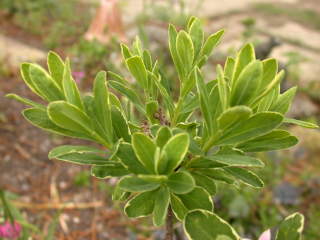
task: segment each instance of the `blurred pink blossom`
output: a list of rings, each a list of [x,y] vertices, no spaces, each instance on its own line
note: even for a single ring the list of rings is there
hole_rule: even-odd
[[[8,221],[7,221],[0,225],[0,238],[4,238],[15,239],[19,237],[22,229],[20,224],[16,222],[13,223],[13,224]]]
[[[83,78],[85,77],[85,73],[81,71],[75,71],[71,73],[73,74],[72,75],[77,83],[80,83]]]
[[[258,240],[271,240],[271,233],[270,229],[268,230],[267,230],[264,232],[262,234],[259,238]]]

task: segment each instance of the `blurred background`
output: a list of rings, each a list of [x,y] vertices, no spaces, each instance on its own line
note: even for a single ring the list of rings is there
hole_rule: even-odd
[[[61,240],[102,239],[163,239],[163,230],[152,227],[150,219],[129,220],[121,211],[121,205],[110,200],[114,184],[113,179],[103,181],[92,178],[88,167],[48,160],[47,154],[52,147],[76,141],[43,132],[29,124],[20,114],[24,106],[3,96],[7,93],[13,92],[31,99],[36,99],[20,78],[19,66],[23,61],[37,62],[45,66],[47,51],[52,50],[71,60],[74,77],[83,91],[89,91],[95,74],[100,70],[110,70],[128,77],[121,58],[119,42],[131,44],[138,34],[145,48],[150,48],[154,58],[158,59],[168,80],[176,77],[167,48],[167,27],[169,22],[181,27],[185,26],[189,16],[194,15],[201,18],[208,34],[224,28],[226,32],[222,42],[217,48],[205,70],[209,79],[214,77],[215,64],[224,62],[227,55],[234,54],[242,44],[249,41],[255,44],[258,58],[276,57],[280,62],[280,67],[286,69],[286,77],[282,85],[282,90],[298,84],[299,89],[289,115],[298,119],[311,121],[319,124],[320,94],[320,0],[132,0],[0,0],[0,189],[5,191],[6,200],[14,216],[23,226],[22,239],[57,239]],[[320,240],[320,131],[291,127],[290,131],[300,139],[300,144],[288,150],[258,154],[267,164],[261,171],[267,187],[258,190],[243,186],[239,189],[221,184],[215,197],[215,211],[233,225],[241,235],[254,239],[264,230],[276,225],[286,216],[298,210],[306,216],[305,240]],[[0,225],[3,220],[3,208],[0,204]],[[184,239],[180,233],[176,240]]]

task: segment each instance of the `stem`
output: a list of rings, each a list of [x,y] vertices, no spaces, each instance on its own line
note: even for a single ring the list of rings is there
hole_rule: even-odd
[[[166,227],[166,233],[165,240],[173,240],[174,233],[173,224],[173,214],[171,208],[172,207],[169,207],[167,216]]]

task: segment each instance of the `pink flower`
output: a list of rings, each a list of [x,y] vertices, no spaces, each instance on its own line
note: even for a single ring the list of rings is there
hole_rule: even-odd
[[[83,78],[85,77],[85,73],[81,71],[77,72],[79,71],[76,71],[72,72],[72,74],[74,78],[77,83],[80,83]]]
[[[15,221],[12,225],[9,221],[7,221],[0,225],[0,238],[4,238],[15,239],[19,237],[22,229],[20,224],[16,222]]]
[[[267,230],[264,232],[262,234],[259,238],[259,240],[271,240],[271,233],[270,229],[268,230]]]

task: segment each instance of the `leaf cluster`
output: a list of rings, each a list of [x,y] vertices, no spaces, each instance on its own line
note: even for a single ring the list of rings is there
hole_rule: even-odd
[[[200,19],[192,17],[189,21],[185,30],[178,31],[170,24],[168,32],[169,48],[179,81],[179,96],[175,98],[163,83],[162,72],[148,50],[144,49],[138,38],[131,47],[122,44],[121,49],[125,65],[134,79],[127,79],[113,72],[108,73],[101,71],[96,76],[91,94],[81,94],[71,74],[69,59],[63,61],[57,54],[50,52],[48,56],[48,71],[35,64],[25,62],[21,67],[22,77],[31,90],[49,104],[40,104],[13,94],[7,95],[30,106],[22,114],[32,124],[47,131],[66,136],[84,139],[100,144],[105,148],[101,149],[85,146],[60,146],[51,150],[48,157],[75,163],[92,165],[91,174],[99,178],[119,177],[112,199],[126,202],[124,210],[128,217],[140,217],[152,215],[154,225],[161,227],[165,222],[169,207],[178,221],[184,221],[185,229],[190,239],[240,239],[234,230],[224,221],[213,213],[213,203],[212,198],[216,192],[216,182],[223,182],[236,185],[240,182],[256,188],[263,188],[263,182],[253,169],[263,167],[264,163],[250,153],[288,148],[298,143],[298,139],[282,128],[283,124],[291,123],[313,128],[316,125],[284,117],[296,92],[296,86],[280,94],[280,82],[284,75],[283,71],[278,72],[278,62],[274,59],[256,60],[253,45],[248,44],[241,48],[236,56],[227,58],[224,66],[217,65],[215,80],[206,81],[201,69],[223,36],[224,31],[219,31],[205,38]]]

